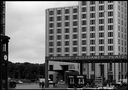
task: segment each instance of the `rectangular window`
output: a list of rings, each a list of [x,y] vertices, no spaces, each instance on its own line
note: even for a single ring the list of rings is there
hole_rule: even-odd
[[[57,52],[61,52],[61,48],[57,48]]]
[[[86,5],[87,1],[82,1],[82,5]]]
[[[78,11],[77,7],[76,9],[75,7],[73,10],[73,13],[77,13]]]
[[[49,65],[49,70],[53,70],[53,65]]]
[[[77,28],[73,28],[73,32],[77,32]]]
[[[65,9],[65,14],[69,14],[69,9]]]
[[[73,26],[77,26],[78,25],[78,21],[74,21],[73,24]]]
[[[51,28],[49,31],[49,34],[53,34],[54,32],[53,28],[52,30]]]
[[[96,54],[94,53],[90,53],[90,56],[94,56]]]
[[[108,37],[113,37],[113,32],[108,32]]]
[[[113,16],[113,11],[109,12],[108,13],[108,17],[111,16]]]
[[[99,24],[104,24],[104,19],[99,19]]]
[[[90,33],[90,38],[95,38],[95,33]]]
[[[65,15],[65,20],[69,20],[69,15],[67,15],[66,17]]]
[[[102,5],[103,6],[99,6],[99,10],[104,10],[104,6]]]
[[[113,55],[113,53],[108,53],[108,55]]]
[[[104,12],[99,12],[99,17],[104,17]]]
[[[99,1],[99,4],[103,4],[105,2],[103,1]]]
[[[65,39],[69,39],[69,35],[65,35]]]
[[[90,13],[90,18],[95,18],[95,13]]]
[[[100,56],[104,55],[104,53],[99,53]]]
[[[90,1],[90,5],[91,5],[95,4],[95,1]]]
[[[79,43],[77,41],[73,41],[73,45],[77,45]]]
[[[57,14],[61,14],[61,10],[57,10]]]
[[[65,28],[65,33],[69,33],[69,28]]]
[[[82,47],[82,51],[86,51],[86,47]]]
[[[95,40],[90,40],[90,44],[93,45],[95,44]]]
[[[49,42],[49,46],[53,46],[53,42]]]
[[[103,31],[104,30],[104,26],[99,26],[99,31]]]
[[[65,22],[65,26],[70,26],[70,23],[69,22]]]
[[[57,46],[61,46],[61,42],[59,40],[57,43]]]
[[[54,23],[49,23],[49,27],[52,28],[54,27]]]
[[[53,53],[54,49],[53,51],[53,48],[49,48],[49,53]]]
[[[65,54],[65,56],[69,56],[69,54]]]
[[[57,21],[61,21],[61,16],[57,16]]]
[[[86,56],[86,53],[82,53],[82,56]],[[85,69],[85,68],[84,68]],[[85,71],[85,70],[84,71]]]
[[[77,34],[74,34],[73,37],[73,39],[77,39]]]
[[[94,71],[95,69],[95,63],[91,63],[91,70]]]
[[[57,23],[57,27],[61,27],[61,23]]]
[[[82,38],[86,38],[86,34],[82,34]]]
[[[86,18],[86,14],[82,14],[82,18],[85,19]]]
[[[99,51],[104,51],[104,46],[99,46]]]
[[[95,20],[90,20],[90,25],[91,25],[95,24]]]
[[[108,44],[113,44],[113,39],[108,39]]]
[[[90,51],[95,51],[95,47],[93,46],[91,46],[90,49]]]
[[[91,6],[93,7],[90,7],[90,11],[95,11],[95,6]]]
[[[90,31],[95,31],[95,26],[90,26]]]
[[[87,28],[88,27],[82,27],[82,32],[86,32]]]
[[[57,35],[57,40],[60,40],[61,39],[61,35]]]
[[[73,56],[77,56],[77,54],[73,54]]]
[[[54,15],[54,11],[49,11],[49,15]]]
[[[113,9],[113,5],[108,5],[108,10]]]
[[[99,39],[99,44],[104,44],[104,39]]]
[[[53,17],[49,17],[49,21],[54,21],[54,18]]]
[[[69,45],[69,41],[65,41],[65,46],[68,46]]]
[[[99,37],[104,37],[104,33],[99,33]]]
[[[113,25],[108,25],[108,30],[113,30]]]
[[[82,20],[82,25],[86,25],[86,20]]]
[[[57,33],[61,33],[61,29],[57,29]]]
[[[87,11],[86,7],[82,7],[82,12],[86,12]]]
[[[109,18],[108,21],[108,23],[113,23],[113,18]]]
[[[78,19],[78,16],[77,15],[73,15],[73,19]]]
[[[113,3],[113,1],[108,1],[108,3]]]
[[[73,52],[77,52],[77,47],[73,47]]]
[[[112,71],[112,63],[109,63],[109,71]]]
[[[53,40],[55,38],[53,36],[49,36],[49,40]]]
[[[82,45],[86,45],[86,40],[82,40]]]
[[[69,48],[67,46],[65,49],[65,52],[69,52]]]
[[[113,46],[108,46],[108,51],[112,51],[113,50]]]

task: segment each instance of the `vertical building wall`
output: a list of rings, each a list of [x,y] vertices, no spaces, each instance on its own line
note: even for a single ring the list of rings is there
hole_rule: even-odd
[[[47,9],[46,12],[47,17],[46,22],[46,50],[46,56],[84,56],[89,55],[87,56],[96,55],[121,55],[127,54],[127,8],[126,1],[81,1],[83,2],[79,2],[78,6],[55,8]],[[112,66],[112,74],[114,79],[118,80],[121,75],[118,73],[122,73],[125,74],[126,72],[126,66],[125,64],[113,63]],[[100,75],[100,63],[96,63],[95,66],[95,72],[94,71],[91,70],[91,64],[87,63],[88,64],[85,63],[83,67],[84,71],[83,73],[90,78],[94,73],[95,73],[95,77],[99,77]],[[110,67],[109,63],[103,63],[104,67],[104,75],[107,80],[108,78],[108,73],[111,73],[108,68],[110,68]],[[55,14],[52,15],[48,15],[51,11]],[[53,25],[52,29],[50,26],[51,22],[53,24]],[[57,19],[60,15],[61,20],[57,20]],[[58,10],[60,10],[61,14],[58,14]],[[52,16],[53,20],[49,21]],[[67,16],[70,19],[66,19]],[[61,26],[58,26],[59,22]],[[73,10],[76,9],[76,12]],[[65,12],[68,11],[68,13]],[[49,32],[53,31],[52,32],[52,33]],[[60,37],[60,39],[57,38]],[[60,43],[60,45],[57,44]],[[73,17],[76,16],[75,18]],[[67,25],[65,24],[68,23]],[[52,52],[49,51],[51,50]]]

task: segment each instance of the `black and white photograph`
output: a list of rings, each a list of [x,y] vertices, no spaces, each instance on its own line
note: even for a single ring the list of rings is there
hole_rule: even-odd
[[[102,89],[114,90],[112,89],[121,90],[127,90],[128,86],[128,71],[127,48],[127,1],[0,1],[0,18],[1,22],[0,37],[0,90],[89,90],[87,89],[96,90]]]

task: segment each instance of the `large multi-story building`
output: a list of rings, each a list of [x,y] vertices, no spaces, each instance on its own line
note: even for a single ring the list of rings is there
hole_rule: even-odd
[[[107,55],[127,55],[127,1],[80,1],[79,3],[78,1],[78,6],[67,7],[55,8],[51,8],[46,10],[46,57],[53,56],[89,56],[100,55],[98,56]],[[87,78],[92,78],[99,77],[103,75],[105,79],[106,80],[111,79],[109,80],[114,80],[118,81],[119,79],[124,78],[127,72],[127,64],[125,63],[111,63],[107,62],[109,63],[102,63],[102,67],[101,68],[101,63],[84,63],[83,68],[83,74],[87,76]],[[49,64],[54,66],[55,67],[56,67],[60,64],[55,62],[50,62]],[[79,70],[79,66],[80,65],[74,64],[77,69],[75,70]]]

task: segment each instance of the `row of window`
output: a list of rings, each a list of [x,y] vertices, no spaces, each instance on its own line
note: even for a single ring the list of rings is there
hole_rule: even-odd
[[[96,47],[94,46],[90,46],[90,51],[95,51]],[[70,48],[69,47],[65,47],[67,48],[64,48],[65,53],[66,52],[70,52]],[[72,50],[74,52],[78,52],[78,47],[73,47]],[[99,46],[99,51],[104,51],[104,46]],[[113,51],[113,46],[108,46],[108,51]],[[49,48],[49,53],[53,53],[54,52],[54,48]],[[81,47],[81,51],[86,51],[88,49],[85,47]],[[62,52],[62,48],[57,48],[56,51],[58,52]]]
[[[118,45],[118,50],[122,52],[127,52],[127,48],[125,47],[126,48],[119,46]]]
[[[95,40],[90,40],[90,45],[93,45],[97,42]],[[65,41],[64,44],[65,46],[69,46],[70,45],[70,41]],[[81,43],[83,45],[87,45],[87,41],[86,40],[82,40]],[[104,44],[104,39],[99,39],[99,44]],[[108,44],[113,44],[113,39],[108,39]],[[62,42],[61,41],[57,41],[57,46],[61,46],[62,44]],[[72,44],[74,45],[78,45],[78,41],[73,41]],[[49,42],[49,46],[54,46],[54,42]]]
[[[87,1],[82,1],[81,5],[87,5]],[[95,3],[95,1],[90,1],[90,5],[94,5]],[[99,1],[99,4],[103,4],[105,2],[103,1]],[[113,3],[113,1],[108,1],[108,3]],[[97,1],[96,0],[96,2],[97,2]]]
[[[92,20],[90,20],[90,25],[94,25],[96,22],[96,20],[94,19]],[[113,23],[113,18],[108,18],[108,24],[111,23]],[[105,20],[104,22],[104,19],[99,19],[99,24],[104,24]],[[62,22],[57,22],[57,26],[56,24],[57,27],[62,27]],[[87,25],[87,21],[86,20],[82,20],[82,25]],[[78,21],[73,21],[73,26],[77,26],[78,25]],[[66,22],[63,24],[67,27],[70,26],[70,22]],[[49,27],[52,28],[54,27],[54,23],[49,23]]]
[[[90,13],[90,18],[95,18],[96,17],[96,13]],[[64,15],[64,20],[70,20],[70,15],[66,15],[65,17]],[[108,13],[108,17],[113,16],[113,11],[109,11]],[[62,16],[57,16],[56,20],[57,18],[57,21],[62,21]],[[104,17],[104,12],[99,12],[99,17]],[[78,19],[78,15],[73,15],[72,18],[73,20]],[[86,14],[83,14],[81,15],[82,19],[86,19],[87,18]],[[49,21],[54,21],[54,17],[49,17]]]
[[[78,13],[78,8],[73,8],[73,13]],[[69,14],[70,13],[70,9],[65,9],[65,14]],[[62,10],[60,9],[61,10],[57,10],[57,14],[60,15],[58,14],[62,14]],[[49,15],[54,15],[54,11],[49,11]]]
[[[73,27],[75,28],[72,28],[72,32],[75,32],[73,33],[78,32],[79,29],[77,27]],[[81,27],[81,31],[84,32],[88,31],[87,30],[87,27]],[[70,32],[70,28],[65,28],[64,31],[64,33],[69,33]],[[90,26],[90,31],[95,31],[96,30],[95,26]],[[105,29],[103,25],[98,27],[100,28],[97,30],[102,31]],[[60,28],[56,30],[56,33],[59,33],[57,34],[62,33],[62,28],[61,30]],[[113,30],[113,25],[108,25],[108,30]],[[49,34],[54,34],[54,29],[49,29]]]
[[[77,39],[78,38],[78,34],[73,34],[72,37],[73,39]],[[104,37],[104,32],[100,32],[99,34],[99,38]],[[56,36],[57,40],[61,40],[62,39],[62,35],[58,35]],[[113,32],[108,32],[108,37],[113,37]],[[90,38],[95,38],[95,33],[90,33]],[[70,37],[69,33],[68,35],[65,35],[64,37],[65,39],[69,39]],[[82,38],[87,38],[87,37],[86,33],[83,33],[82,36]],[[52,35],[53,36],[49,36],[49,40],[54,40],[54,36]]]
[[[94,6],[90,6],[90,11],[95,11],[96,9],[96,7]],[[113,5],[111,4],[109,5],[108,6],[108,10],[112,10],[113,9]],[[70,14],[70,9],[65,9],[64,13],[65,11],[65,14]],[[82,12],[86,12],[87,10],[87,8],[85,7],[83,7],[81,8]],[[73,13],[78,13],[78,8],[73,8]],[[57,15],[58,15],[62,14],[62,10],[60,9],[61,10],[57,10]],[[99,10],[104,10],[104,5],[100,5],[102,6],[99,6]],[[50,10],[49,13],[49,15],[54,15],[54,11]]]
[[[68,54],[64,54],[64,56],[78,56],[78,54],[71,54],[73,55]],[[82,53],[82,56],[87,56],[87,54],[86,53]],[[90,56],[92,56],[96,54],[94,53],[90,53],[89,57]],[[109,52],[108,55],[113,55],[113,52]],[[63,56],[61,54],[57,54],[56,56]],[[104,55],[104,53],[99,53],[99,55]],[[55,56],[53,54],[49,54],[49,56]]]

